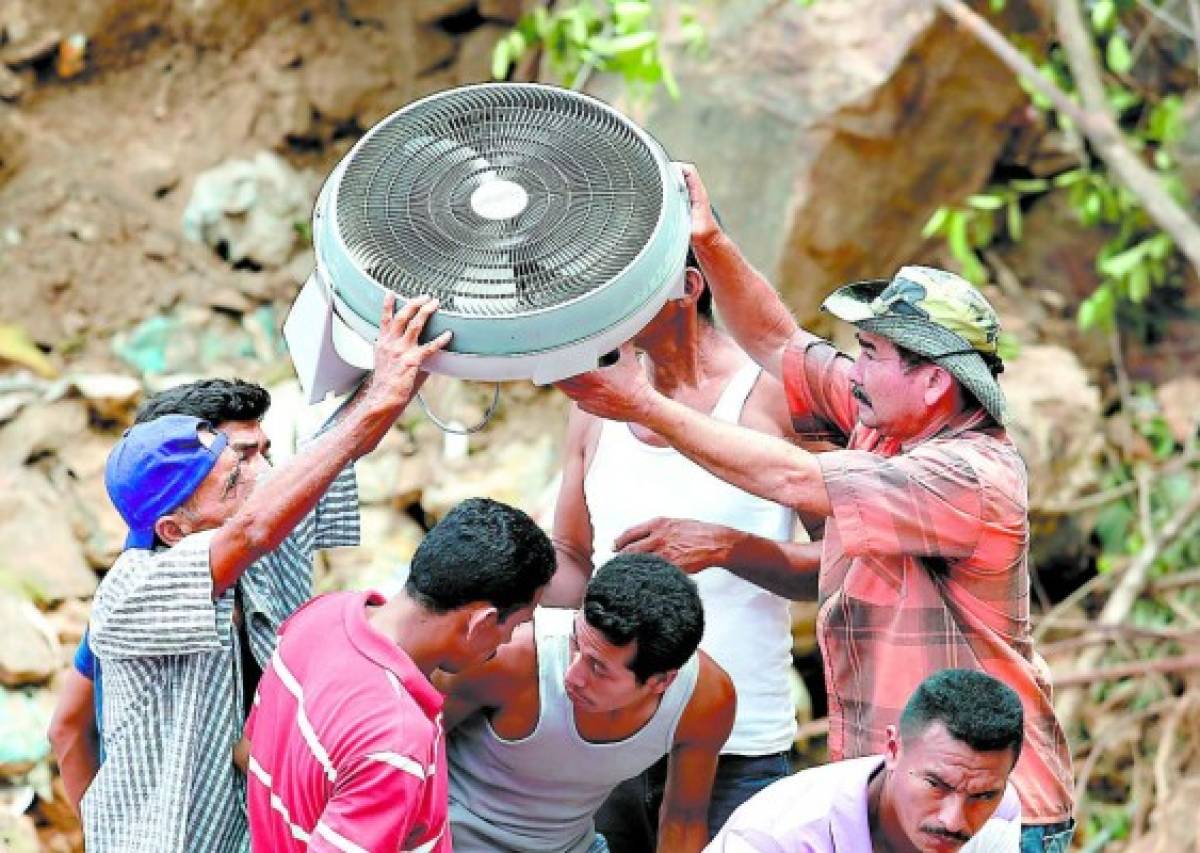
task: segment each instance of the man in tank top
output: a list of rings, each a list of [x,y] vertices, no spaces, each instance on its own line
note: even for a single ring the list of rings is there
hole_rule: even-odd
[[[554,533],[559,568],[545,601],[575,607],[588,576],[614,553],[656,553],[695,576],[706,612],[706,631],[700,646],[731,676],[739,697],[734,730],[720,757],[709,812],[710,835],[715,833],[735,809],[759,790],[790,773],[787,754],[795,734],[794,705],[789,682],[792,643],[788,599],[815,599],[819,545],[792,542],[794,511],[732,487],[675,451],[650,432],[636,426],[601,420],[576,408],[570,414]],[[713,325],[711,297],[694,257],[689,253],[683,298],[671,300],[634,340],[647,376],[661,393],[713,417],[779,437],[793,434],[781,383],[761,371],[733,341]],[[615,853],[652,850],[666,768],[663,763],[618,788],[598,815],[597,824]]]
[[[539,608],[531,625],[522,626],[491,661],[458,675],[443,675],[438,685],[447,696],[450,822],[456,852],[535,851],[542,853],[600,853],[609,849],[593,825],[594,814],[615,784],[640,773],[666,755],[669,765],[657,850],[675,853],[698,853],[708,841],[706,815],[717,758],[733,724],[736,699],[731,679],[697,647],[704,629],[704,614],[695,583],[662,558],[639,554],[614,557],[591,578],[580,611]]]

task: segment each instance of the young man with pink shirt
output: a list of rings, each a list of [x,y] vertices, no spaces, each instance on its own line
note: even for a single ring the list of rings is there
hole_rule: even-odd
[[[282,626],[277,649],[262,678],[247,727],[250,840],[253,851],[451,851],[447,824],[447,768],[442,718],[442,696],[428,680],[434,669],[453,673],[491,658],[519,624],[526,622],[554,570],[554,551],[547,537],[525,513],[494,501],[476,498],[459,505],[430,531],[415,554],[405,588],[389,601],[370,591],[334,593],[313,599]]]

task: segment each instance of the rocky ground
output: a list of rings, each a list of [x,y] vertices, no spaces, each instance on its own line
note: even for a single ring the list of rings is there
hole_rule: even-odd
[[[275,400],[268,426],[283,454],[321,415],[303,405],[278,331],[288,305],[313,265],[306,226],[315,192],[327,170],[378,118],[425,93],[487,78],[491,47],[529,0],[351,0],[173,3],[168,0],[6,0],[0,6],[0,650],[0,849],[79,850],[78,826],[62,799],[44,736],[55,685],[86,623],[89,598],[120,547],[125,530],[103,493],[102,470],[107,452],[145,394],[200,375],[244,376],[269,386]],[[623,103],[680,158],[698,162],[731,230],[807,319],[830,286],[914,260],[945,261],[919,231],[933,209],[979,188],[1022,132],[1021,91],[991,57],[935,15],[929,2],[858,0],[814,6],[757,1],[701,5],[715,36],[708,57],[677,59],[683,102]],[[1014,432],[1030,464],[1039,562],[1079,574],[1086,537],[1060,509],[1095,486],[1111,397],[1097,380],[1107,364],[1108,344],[1081,337],[1071,319],[1080,295],[1091,291],[1088,233],[1073,233],[1061,211],[1030,211],[1032,239],[1003,260],[1030,289],[999,282],[990,292],[1025,348],[1003,379],[1015,413]],[[429,522],[466,495],[485,494],[523,506],[548,523],[566,402],[554,393],[512,382],[493,425],[466,441],[447,436],[414,410],[360,468],[365,547],[322,557],[320,588],[386,584],[407,561]],[[1134,350],[1128,369],[1154,385],[1185,431],[1198,393],[1194,379],[1166,381],[1200,356],[1185,329],[1169,363]],[[436,379],[427,394],[441,415],[472,423],[489,403],[490,388]],[[811,653],[811,614],[797,609],[799,654]],[[596,93],[623,104],[609,80],[595,80]],[[1023,4],[1012,2],[1012,26],[1021,27]]]

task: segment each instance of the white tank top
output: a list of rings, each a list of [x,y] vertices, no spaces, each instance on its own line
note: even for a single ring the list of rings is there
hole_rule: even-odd
[[[593,528],[593,566],[600,567],[613,555],[612,542],[628,528],[657,516],[686,518],[722,525],[777,541],[791,541],[796,517],[791,509],[751,495],[724,482],[669,447],[655,447],[638,440],[625,423],[605,421],[583,486]],[[712,567],[694,576],[704,605],[706,626],[701,648],[729,674],[738,695],[735,725],[722,753],[754,757],[787,750],[795,737],[795,717],[789,682],[792,645],[788,601],[721,568]],[[750,362],[731,379],[711,413],[715,419],[738,424],[743,406],[761,371]]]
[[[537,608],[533,620],[538,666],[540,710],[534,730],[522,740],[507,740],[497,736],[485,714],[476,714],[464,721],[448,738],[449,812],[454,850],[458,853],[527,853],[582,853],[590,848],[595,838],[593,816],[616,785],[643,772],[671,750],[678,722],[691,697],[698,677],[698,657],[693,654],[664,693],[653,716],[628,739],[598,744],[585,740],[576,728],[573,706],[564,689],[564,676],[570,660],[569,640],[576,610]]]

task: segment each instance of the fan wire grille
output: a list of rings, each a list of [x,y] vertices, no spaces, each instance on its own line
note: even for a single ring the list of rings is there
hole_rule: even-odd
[[[495,316],[552,308],[604,286],[626,268],[652,236],[663,204],[659,163],[650,147],[626,121],[590,99],[561,90],[513,85],[488,85],[453,91],[421,101],[391,117],[352,156],[337,189],[337,229],[355,261],[373,279],[407,299],[422,293],[437,296],[445,309],[469,315]],[[514,215],[488,218],[471,202],[482,185],[506,186],[505,181],[523,188],[528,201]]]

